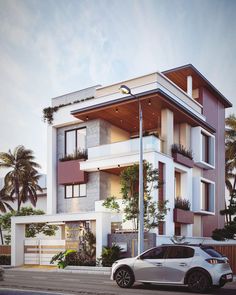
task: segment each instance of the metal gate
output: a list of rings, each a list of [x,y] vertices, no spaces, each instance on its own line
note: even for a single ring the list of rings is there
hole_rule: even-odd
[[[39,265],[50,265],[50,261],[52,257],[62,251],[65,251],[65,240],[44,240],[30,239],[26,239],[24,242],[24,264]]]

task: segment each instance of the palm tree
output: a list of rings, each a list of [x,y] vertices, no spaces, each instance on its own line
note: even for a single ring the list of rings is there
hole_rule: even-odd
[[[21,179],[20,180],[21,185],[20,196],[20,200],[23,204],[24,203],[29,200],[34,207],[36,206],[37,200],[37,193],[41,192],[43,191],[41,187],[38,184],[38,183],[40,176],[36,170],[34,169],[29,170],[31,171],[27,171],[23,174]]]
[[[8,203],[9,201],[13,202],[14,201],[12,197],[6,194],[6,192],[3,188],[1,191],[0,189],[0,212],[5,213],[6,213],[6,212],[8,208],[11,212],[13,209]],[[0,234],[2,246],[4,244],[4,240],[3,239],[1,223],[0,224]]]
[[[230,115],[226,120],[226,124],[227,128],[225,133],[226,139],[225,145],[226,149],[226,172],[225,176],[226,186],[229,192],[230,196],[228,210],[226,205],[226,218],[227,224],[231,222],[232,220],[232,215],[236,213],[236,204],[235,200],[236,194],[236,175],[235,171],[236,167],[236,119],[235,115]]]
[[[26,201],[28,199],[32,200],[37,201],[37,197],[31,197],[37,192],[32,190],[33,185],[37,190],[38,186],[36,182],[38,176],[36,176],[37,172],[36,168],[40,168],[40,165],[35,162],[34,159],[33,153],[30,149],[26,149],[24,146],[20,145],[15,148],[12,153],[10,149],[8,153],[0,152],[0,168],[8,168],[9,170],[5,177],[5,184],[4,188],[9,194],[12,198],[14,196],[17,200],[17,211],[20,211],[21,203]],[[30,178],[30,174],[32,177],[34,178]],[[25,188],[28,186],[28,189]],[[23,194],[26,193],[26,195]]]

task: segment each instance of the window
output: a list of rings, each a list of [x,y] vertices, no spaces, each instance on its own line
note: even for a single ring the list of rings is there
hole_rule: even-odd
[[[193,153],[195,165],[208,170],[210,169],[214,169],[215,167],[215,136],[204,129],[198,126],[199,127],[193,127],[191,130],[191,145]]]
[[[208,248],[202,247],[202,250],[212,257],[223,257],[223,255],[217,251],[212,247],[206,247]]]
[[[158,247],[153,249],[152,249],[149,251],[145,253],[141,256],[141,259],[163,259],[165,255],[167,247]]]
[[[86,149],[86,128],[79,128],[81,129],[76,129],[65,131],[65,155],[67,156],[73,154],[75,154],[78,150],[82,150]]]
[[[167,257],[165,258],[170,259],[187,258],[193,257],[194,255],[194,249],[190,248],[191,247],[181,246],[172,246],[174,247],[169,247],[168,250]]]
[[[209,135],[208,137],[205,133],[201,132],[202,136],[202,161],[207,162],[205,163],[209,163],[209,152],[210,142]]]
[[[73,198],[86,197],[86,184],[78,184],[74,185],[66,185],[65,188],[65,198],[68,199]]]
[[[201,181],[202,197],[202,208],[200,208],[204,211],[210,211],[210,184],[203,181]]]

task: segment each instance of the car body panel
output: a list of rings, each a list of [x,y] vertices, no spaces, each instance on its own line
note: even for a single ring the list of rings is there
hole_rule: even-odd
[[[135,281],[152,283],[157,284],[165,284],[182,285],[187,283],[186,279],[189,273],[194,270],[199,270],[206,273],[210,279],[212,285],[220,286],[223,280],[225,282],[232,280],[232,271],[228,262],[227,258],[220,255],[216,258],[224,263],[211,264],[206,260],[214,258],[210,250],[208,254],[201,245],[186,245],[180,244],[176,245],[172,244],[173,245],[164,245],[147,250],[138,257],[122,259],[115,262],[112,267],[111,279],[114,280],[116,271],[121,267],[127,267],[131,269],[134,275]],[[171,257],[170,252],[177,247],[193,251],[192,257],[182,258],[176,254],[177,258],[175,256]],[[149,253],[158,252],[161,248],[165,248],[164,255],[161,259],[158,255],[150,256]]]

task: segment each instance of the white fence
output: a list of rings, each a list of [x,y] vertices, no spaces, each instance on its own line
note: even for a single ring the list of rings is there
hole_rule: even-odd
[[[25,264],[44,265],[50,265],[50,261],[53,256],[58,253],[62,251],[65,251],[65,240],[48,240],[27,239],[24,243],[24,262]]]

